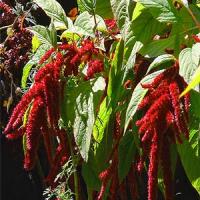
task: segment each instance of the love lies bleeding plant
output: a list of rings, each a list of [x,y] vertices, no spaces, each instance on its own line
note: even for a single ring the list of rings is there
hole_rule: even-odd
[[[200,29],[199,4],[185,1],[140,1],[114,0],[109,1],[99,0],[78,0],[79,13],[69,18],[59,3],[54,0],[45,1],[39,0],[33,0],[33,8],[36,3],[52,19],[48,28],[40,25],[35,25],[23,29],[24,35],[28,34],[32,39],[32,51],[24,66],[21,81],[21,87],[24,93],[19,102],[14,108],[9,120],[3,131],[8,140],[13,140],[19,138],[23,139],[24,163],[25,170],[30,171],[42,161],[46,161],[46,166],[39,166],[45,173],[40,177],[47,187],[44,193],[46,199],[138,199],[154,200],[163,198],[167,200],[175,199],[176,193],[175,189],[176,167],[181,164],[190,183],[196,191],[197,197],[200,190],[199,183],[200,179],[199,134],[200,113],[198,105],[200,101],[199,88],[183,95],[182,93],[191,81],[200,62],[200,48],[198,40],[198,34]],[[45,157],[41,157],[38,152],[43,149]],[[19,59],[26,56],[19,51]],[[5,56],[4,63],[9,59]],[[23,37],[17,39],[23,42]],[[13,33],[16,38],[18,33]],[[19,49],[24,50],[23,45]]]

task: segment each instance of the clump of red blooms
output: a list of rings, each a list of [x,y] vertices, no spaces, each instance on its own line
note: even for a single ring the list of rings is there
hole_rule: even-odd
[[[85,77],[85,81],[86,80],[93,78],[95,73],[99,73],[103,71],[104,69],[104,65],[103,61],[98,59],[93,59],[95,60],[92,60],[88,63],[87,74]]]
[[[106,19],[104,20],[109,32],[112,34],[118,34],[119,32],[119,28],[118,30],[117,24],[115,19]]]
[[[75,75],[79,73],[78,66],[83,62],[91,64],[92,62],[93,72],[89,74],[88,78],[93,77],[93,73],[99,72],[104,69],[101,61],[93,59],[93,55],[97,56],[99,50],[94,47],[93,41],[88,40],[84,40],[81,45],[81,47],[78,47],[74,44],[65,44],[59,45],[57,49],[52,48],[46,52],[39,62],[40,68],[34,77],[34,82],[28,91],[23,96],[21,100],[15,108],[5,129],[4,132],[9,139],[13,139],[21,137],[25,137],[26,145],[25,151],[24,166],[25,170],[31,170],[35,165],[37,158],[37,152],[40,143],[40,139],[42,138],[46,149],[47,156],[50,166],[50,170],[46,180],[51,185],[55,185],[54,180],[62,166],[67,160],[69,158],[66,134],[65,130],[60,130],[58,124],[60,116],[60,103],[62,95],[63,82],[60,80],[61,72],[62,72],[64,76]],[[52,151],[52,139],[59,138],[59,143],[54,154]]]
[[[189,138],[188,123],[188,118],[190,98],[188,93],[183,98],[179,98],[181,93],[187,85],[183,78],[179,74],[179,69],[178,62],[171,67],[166,70],[155,78],[152,83],[147,84],[143,84],[142,87],[148,89],[148,93],[139,105],[138,110],[145,112],[142,118],[135,123],[138,127],[141,140],[141,145],[143,150],[143,154],[139,162],[140,166],[140,171],[144,162],[145,158],[149,158],[148,177],[148,200],[156,200],[157,186],[158,170],[160,164],[163,172],[164,183],[165,185],[165,200],[173,200],[172,178],[172,174],[170,166],[170,143],[175,143],[176,141],[182,144],[181,134],[183,134],[187,140]]]
[[[12,10],[6,3],[2,2],[0,2],[0,27],[12,24],[14,20],[15,16]]]
[[[194,35],[192,35],[192,37],[196,43],[200,43],[200,36]]]

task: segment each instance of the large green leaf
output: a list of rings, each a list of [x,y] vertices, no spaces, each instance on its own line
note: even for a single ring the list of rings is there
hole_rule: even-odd
[[[200,93],[194,90],[190,91],[190,101],[191,105],[190,108],[192,115],[193,115],[197,118],[200,118],[200,108],[199,110],[200,106]]]
[[[186,174],[193,186],[198,192],[200,195],[200,136],[199,131],[200,119],[198,118],[199,119],[193,117],[192,120],[190,120],[192,124],[190,126],[190,134],[189,141],[186,140],[185,139],[183,144],[179,144],[178,146],[178,150],[181,160],[182,163],[185,170]]]
[[[57,47],[57,33],[53,20],[52,20],[49,26],[50,37],[51,41],[53,47]]]
[[[95,37],[95,28],[99,30],[103,30],[106,31],[107,29],[104,21],[100,16],[96,15],[95,14],[96,21],[94,20],[94,16],[90,14],[86,11],[82,13],[77,17],[77,18],[74,24],[74,27],[71,29],[69,30],[80,35],[90,36],[91,37]],[[95,24],[96,23],[98,24]]]
[[[42,44],[46,44],[50,46],[53,46],[53,44],[49,29],[46,27],[39,25],[37,25],[32,27],[31,26],[30,31],[34,33],[34,35],[36,35]]]
[[[160,33],[163,29],[164,28],[164,24],[161,23],[154,19],[151,13],[150,14],[148,10],[143,10],[139,17],[138,17],[133,21],[131,26],[134,34],[135,35],[137,40],[142,42],[144,44],[149,43],[147,42],[151,41],[153,36]]]
[[[93,131],[93,136],[95,140],[99,143],[101,142],[104,136],[104,132],[107,126],[110,119],[111,114],[112,112],[112,108],[107,97],[106,97],[101,104],[98,112],[97,115],[94,126]]]
[[[33,56],[24,67],[23,70],[23,72],[21,82],[21,86],[24,90],[26,88],[27,80],[31,69],[33,65],[37,65],[39,61],[41,58],[45,53],[51,46],[47,44],[43,44],[41,45],[40,45]]]
[[[41,44],[41,43],[37,36],[35,34],[32,38],[32,53],[35,53],[38,48]]]
[[[135,44],[136,41],[142,43],[144,46],[144,48],[151,42],[153,37],[158,34],[159,34],[163,31],[164,27],[164,24],[161,23],[154,19],[151,13],[146,9],[144,9],[136,19],[126,24],[127,27],[125,28],[126,30],[124,33],[125,47],[128,48],[127,53],[130,54],[131,49]]]
[[[100,78],[89,81],[83,83],[77,86],[72,84],[66,84],[64,91],[64,96],[63,100],[61,104],[61,117],[66,127],[70,124],[73,126],[74,135],[75,141],[79,149],[81,155],[85,161],[87,161],[93,127],[95,119],[95,110],[96,110],[100,100],[100,98],[105,88],[105,82],[103,78],[99,77]]]
[[[158,71],[157,71],[149,75],[148,75],[142,79],[140,83],[136,86],[132,94],[132,96],[128,105],[127,112],[126,110],[125,124],[124,133],[125,133],[129,124],[131,120],[135,114],[137,110],[138,106],[146,94],[147,93],[147,89],[145,89],[140,85],[143,84],[148,83],[152,81],[153,81],[154,78],[162,72],[164,71],[162,70]]]
[[[140,52],[142,55],[150,57],[156,57],[166,53],[165,50],[167,48],[173,48],[174,46],[174,37],[169,37],[169,38],[158,40],[153,41],[149,43],[144,46],[143,47]]]
[[[112,9],[115,17],[116,20],[117,18],[117,23],[120,30],[123,30],[124,27],[127,22],[131,21],[133,10],[133,9],[136,4],[136,3],[129,0],[110,0]]]
[[[194,47],[191,48],[187,48],[182,50],[179,56],[180,71],[180,75],[183,76],[187,83],[189,83],[191,81],[194,74],[198,67],[200,59],[200,44],[198,43],[192,46]]]
[[[150,65],[148,68],[147,73],[151,71],[152,69],[156,68],[162,64],[163,64],[170,61],[175,61],[176,59],[173,55],[169,54],[165,54],[160,56],[159,56],[156,58],[154,60]]]
[[[67,27],[68,23],[68,20],[66,16],[65,12],[60,4],[55,0],[32,0],[41,7],[45,12],[48,16],[56,20],[56,21],[64,23]]]
[[[112,14],[111,4],[109,0],[96,0],[96,2],[95,13],[99,15],[104,18],[113,18],[113,12]]]
[[[181,97],[197,86],[200,82],[200,67],[198,67],[198,68],[194,74],[194,76],[193,76],[191,81],[184,91],[181,93],[180,97]],[[199,88],[198,89],[199,91]]]
[[[171,0],[139,0],[138,2],[142,3],[145,7],[150,9],[150,11],[152,14],[158,21],[163,22],[177,22],[177,19],[176,14],[177,16],[176,10],[173,6],[173,2],[172,4]]]
[[[94,164],[93,162],[91,165],[90,165],[86,163],[83,163],[82,168],[82,174],[84,179],[86,183],[88,188],[93,189],[98,190],[100,186],[100,181],[98,177],[98,175],[93,168]]]
[[[128,77],[132,76],[130,77],[134,78],[134,74],[132,72],[133,67],[135,63],[136,57],[137,52],[142,48],[142,43],[140,42],[136,42],[131,51],[129,53],[128,50],[129,52],[128,48],[127,50],[124,54],[124,60],[128,60],[127,61],[123,66],[122,68],[123,74],[122,85],[124,85],[124,84],[128,78]]]
[[[121,140],[119,146],[119,162],[118,171],[120,183],[125,178],[128,173],[129,172],[132,161],[134,159],[134,155],[135,153],[136,147],[134,143],[134,138],[133,133],[129,132],[125,134]]]
[[[93,99],[93,95],[90,91],[90,93],[87,93],[85,90],[84,93],[80,93],[77,98],[76,101],[74,125],[73,124],[74,135],[75,141],[79,149],[81,155],[84,160],[87,161],[88,159],[88,153],[89,151],[91,138],[94,121],[94,110]]]
[[[81,12],[83,10],[84,11],[88,11],[89,13],[93,13],[95,9],[96,4],[95,0],[78,0],[78,5],[80,9],[81,7]]]
[[[121,39],[117,46],[115,52],[114,57],[111,64],[111,68],[109,74],[109,79],[107,93],[109,98],[110,96],[111,100],[112,101],[117,101],[117,95],[118,90],[121,85],[120,79],[121,71],[123,64],[124,47],[124,43]]]

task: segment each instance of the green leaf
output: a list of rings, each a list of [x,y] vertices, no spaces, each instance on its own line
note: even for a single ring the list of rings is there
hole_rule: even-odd
[[[200,44],[198,43],[192,46],[194,47],[191,48],[186,48],[182,50],[179,56],[180,72],[179,72],[181,76],[183,76],[186,82],[189,83],[191,80],[192,82],[192,76],[193,78],[194,74],[198,67],[200,59]],[[193,83],[191,84],[195,85],[193,84],[197,81],[193,79]],[[198,77],[198,73],[200,72],[197,72],[195,76]]]
[[[140,17],[141,12],[142,14],[143,9],[145,9],[145,8],[142,4],[137,2],[135,8],[133,12],[132,20],[135,20],[139,15]]]
[[[120,40],[120,41],[117,45],[114,55],[114,57],[111,64],[111,68],[109,74],[109,79],[107,91],[108,97],[112,98],[110,99],[112,100],[110,101],[115,100],[116,103],[117,101],[118,90],[121,85],[120,77],[118,76],[121,76],[121,71],[123,63],[124,45],[124,44],[123,40]]]
[[[46,44],[50,46],[54,46],[53,45],[51,38],[49,29],[45,27],[40,25],[35,25],[37,26],[34,26],[30,28],[29,28],[32,33],[33,31],[34,35],[36,35],[42,44]]]
[[[198,120],[193,117],[193,118],[194,119],[190,120],[192,124],[190,126],[190,134],[189,141],[185,140],[184,140],[183,144],[179,144],[177,145],[180,158],[187,176],[193,186],[197,191],[200,195],[200,151],[199,153],[200,147],[200,139],[199,128],[200,122],[199,118]]]
[[[110,1],[108,0],[96,0],[96,2],[95,13],[99,15],[104,18],[113,18],[113,15]]]
[[[83,10],[85,11],[89,11],[87,12],[93,13],[96,5],[94,4],[96,4],[95,0],[79,0],[78,2],[78,6],[85,9]]]
[[[194,87],[200,83],[200,67],[198,67],[198,68],[194,74],[194,75],[192,79],[192,80],[186,88],[181,94],[180,97],[184,96],[184,95],[194,88],[196,88]]]
[[[144,9],[140,15],[134,20],[128,23],[126,23],[126,31],[125,31],[123,36],[125,41],[125,46],[128,50],[127,51],[128,54],[130,54],[131,49],[135,44],[136,41],[139,42],[144,45],[143,49],[151,42],[153,37],[158,34],[159,34],[163,31],[164,27],[164,24],[161,23],[154,19],[150,12],[146,9]],[[153,48],[150,48],[150,53],[152,49]]]
[[[129,0],[111,0],[111,5],[114,15],[117,20],[117,24],[120,30],[124,30],[123,29],[125,26],[126,22],[131,21],[132,17],[133,8],[135,7],[136,3]]]
[[[194,115],[196,118],[200,118],[200,108],[199,110],[200,106],[200,93],[194,90],[191,90],[190,93],[190,104],[191,104],[190,108],[192,115]]]
[[[28,63],[24,66],[23,71],[21,82],[21,86],[24,90],[26,87],[27,81],[30,71],[33,66],[33,65],[37,65],[39,61],[41,58],[45,53],[51,46],[47,44],[43,44],[41,45],[40,45],[38,49],[36,51],[32,58],[28,61]]]
[[[32,38],[32,53],[35,53],[38,48],[39,47],[41,43],[37,36],[35,34]]]
[[[89,151],[91,138],[94,121],[94,112],[93,97],[93,93],[87,94],[86,91],[84,93],[80,93],[76,100],[75,114],[74,125],[73,124],[74,135],[75,141],[79,149],[81,155],[83,159],[87,162],[88,158],[88,153]]]
[[[87,161],[93,127],[95,119],[94,112],[96,110],[103,92],[105,88],[105,82],[103,78],[99,77],[98,79],[94,79],[90,81],[84,82],[79,85],[71,85],[67,84],[65,85],[64,94],[65,94],[62,102],[61,103],[61,117],[65,126],[68,126],[69,124],[73,125],[73,128],[75,141],[79,149],[81,155],[85,161]]]
[[[23,127],[25,127],[27,123],[29,114],[31,109],[32,105],[29,105],[29,106],[25,112],[23,118]],[[23,149],[23,153],[25,154],[27,149],[27,141],[26,134],[24,134],[22,140]]]
[[[150,65],[147,71],[148,74],[152,69],[153,69],[161,65],[162,64],[163,64],[170,61],[175,61],[176,59],[173,55],[169,54],[165,54],[160,56],[159,56],[155,59],[154,60]]]
[[[56,48],[57,46],[57,33],[53,20],[51,21],[53,22],[51,22],[49,27],[50,37],[52,45],[52,46]]]
[[[119,181],[122,182],[123,180],[127,175],[130,169],[130,168],[132,161],[134,158],[136,147],[134,143],[134,138],[133,133],[128,132],[128,133],[123,136],[120,142],[119,147],[119,165],[118,169]]]
[[[69,39],[75,41],[79,40],[80,38],[81,37],[77,34],[69,30],[65,30],[61,35],[60,38],[63,39],[64,38]]]
[[[148,75],[142,79],[140,83],[136,86],[132,94],[132,96],[128,105],[127,112],[126,110],[125,124],[124,133],[125,133],[131,120],[135,114],[137,110],[138,106],[146,94],[147,93],[147,89],[142,88],[141,84],[144,84],[153,81],[154,78],[162,72],[164,71],[162,70],[160,70]]]
[[[110,117],[112,112],[112,108],[109,103],[108,101],[108,97],[106,97],[101,104],[96,118],[93,130],[93,136],[95,140],[99,143],[101,142],[104,136],[104,132],[107,126],[110,119]]]
[[[140,52],[143,56],[151,57],[155,57],[159,56],[163,54],[165,54],[165,49],[168,48],[173,48],[174,46],[174,41],[175,43],[174,37],[169,37],[169,38],[153,41],[143,46],[143,47]]]
[[[63,22],[66,26],[68,25],[68,21],[64,10],[60,4],[55,0],[34,0],[32,1],[39,5],[51,19],[52,18],[59,22]]]
[[[131,27],[135,36],[137,40],[137,41],[141,41],[144,44],[149,43],[147,42],[151,41],[153,36],[160,33],[164,28],[165,27],[164,24],[161,23],[154,19],[151,13],[150,14],[148,10],[143,10],[139,17],[138,17],[133,21],[132,22]]]
[[[169,0],[139,0],[137,1],[145,6],[143,7],[149,8],[149,9],[152,14],[158,21],[163,22],[170,22],[172,23],[177,22],[177,16],[176,18],[177,13],[175,8],[173,7],[173,3]]]
[[[96,168],[93,167],[96,166],[94,162],[92,163],[83,163],[82,168],[82,173],[84,180],[86,183],[87,187],[94,190],[98,190],[101,184],[100,183],[96,169]],[[98,165],[97,168],[98,170]]]
[[[89,36],[94,38],[95,36],[95,28],[99,30],[107,30],[104,20],[99,16],[97,15],[95,15],[97,24],[95,24],[94,16],[89,14],[87,11],[85,12],[84,12],[78,16],[74,24],[74,27],[71,29],[69,30],[80,35],[82,35]]]
[[[136,42],[129,56],[129,52],[126,51],[124,54],[124,59],[127,60],[127,61],[122,68],[123,74],[122,85],[124,85],[124,84],[129,76],[129,75],[133,77],[131,78],[135,78],[133,76],[135,75],[132,73],[132,69],[135,63],[136,57],[136,53],[142,48],[142,44],[140,42]]]

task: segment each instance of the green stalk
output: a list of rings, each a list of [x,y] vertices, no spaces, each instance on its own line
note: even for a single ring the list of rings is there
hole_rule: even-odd
[[[88,199],[88,200],[92,200],[92,190],[88,187],[87,186]]]
[[[70,138],[71,139],[69,134],[67,133],[69,148],[70,146],[70,154],[71,152],[73,166],[75,167],[74,176],[74,186],[75,196],[75,200],[79,200],[78,189],[78,177],[76,167],[77,167],[76,164],[77,166],[75,158],[73,151],[72,144],[71,146],[71,142]]]

